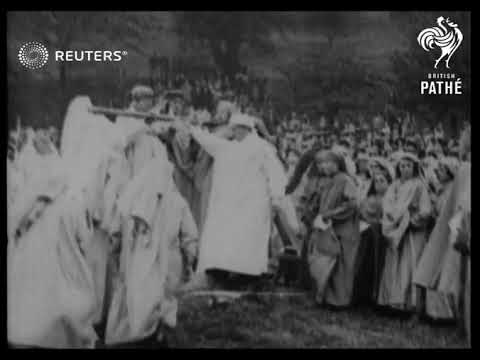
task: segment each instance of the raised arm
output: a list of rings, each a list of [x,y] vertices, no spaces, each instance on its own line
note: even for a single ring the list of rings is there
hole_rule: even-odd
[[[191,133],[193,137],[207,153],[208,152],[211,156],[215,157],[223,151],[227,147],[230,145],[229,141],[225,139],[221,138],[216,135],[211,134],[199,128],[193,127],[189,127]]]
[[[258,131],[258,132],[264,136],[266,140],[273,144],[275,143],[275,139],[269,132],[264,122],[261,118],[256,118],[256,123]]]

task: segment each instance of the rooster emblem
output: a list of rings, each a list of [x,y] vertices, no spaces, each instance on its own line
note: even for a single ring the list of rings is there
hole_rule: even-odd
[[[433,27],[422,30],[417,38],[418,43],[422,46],[425,51],[429,51],[434,48],[435,45],[441,49],[441,55],[435,62],[434,68],[436,69],[440,61],[446,57],[445,64],[446,62],[446,68],[450,68],[449,63],[450,59],[461,43],[463,39],[463,35],[457,24],[453,23],[449,18],[445,19],[444,17],[438,17],[437,20],[438,27]]]

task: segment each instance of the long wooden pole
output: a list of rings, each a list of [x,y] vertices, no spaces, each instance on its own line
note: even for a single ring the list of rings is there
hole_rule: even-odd
[[[102,107],[93,106],[89,108],[89,112],[96,114],[131,117],[140,118],[150,118],[155,120],[170,121],[175,121],[174,117],[166,115],[154,114],[156,113],[139,112],[127,110],[118,109]]]

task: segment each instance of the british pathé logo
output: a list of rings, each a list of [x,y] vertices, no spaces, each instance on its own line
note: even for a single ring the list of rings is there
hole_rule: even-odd
[[[440,16],[437,20],[438,27],[432,27],[422,30],[418,35],[417,40],[420,45],[426,52],[437,48],[440,53],[436,59],[434,65],[434,69],[437,69],[442,59],[445,63],[445,68],[450,69],[450,59],[463,41],[463,35],[458,26],[448,18]],[[462,95],[462,80],[453,73],[443,73],[433,72],[427,74],[426,79],[420,82],[420,91],[422,95]]]
[[[441,53],[435,61],[434,69],[436,69],[440,61],[444,59],[446,68],[450,69],[449,62],[452,56],[460,45],[463,39],[463,35],[458,26],[448,18],[438,17],[437,20],[438,27],[426,28],[419,33],[417,40],[420,45],[425,51],[429,51],[437,47],[440,49]]]
[[[426,94],[431,95],[462,95],[462,82],[460,78],[456,78],[456,75],[452,73],[428,73],[427,78],[429,80],[420,81],[420,89],[422,95]]]

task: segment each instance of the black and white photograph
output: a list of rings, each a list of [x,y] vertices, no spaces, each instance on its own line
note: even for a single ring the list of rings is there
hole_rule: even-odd
[[[9,349],[277,349],[471,349],[471,11],[6,11],[7,130],[6,173],[6,344]]]

